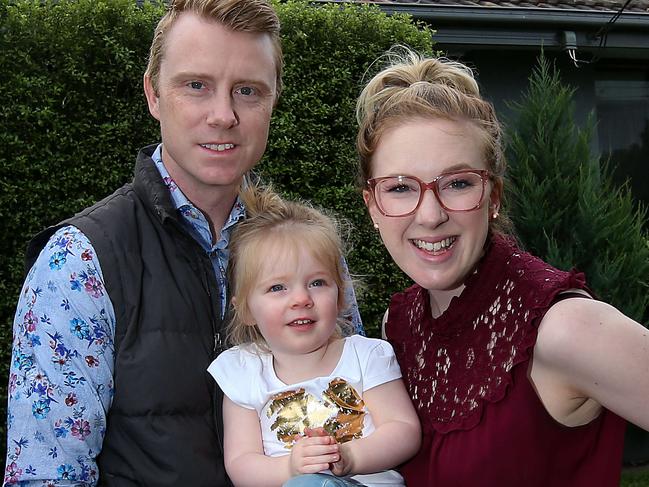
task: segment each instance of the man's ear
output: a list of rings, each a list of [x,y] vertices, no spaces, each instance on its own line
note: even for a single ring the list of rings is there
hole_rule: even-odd
[[[146,73],[143,78],[143,82],[144,90],[148,105],[149,110],[151,114],[156,120],[160,121],[159,104],[159,97],[152,85],[150,75],[149,77]]]

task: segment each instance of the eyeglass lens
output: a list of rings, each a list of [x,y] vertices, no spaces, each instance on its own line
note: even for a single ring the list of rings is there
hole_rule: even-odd
[[[451,211],[464,211],[474,209],[481,201],[484,189],[482,176],[478,173],[466,172],[443,175],[433,182],[436,186],[438,200],[442,206]],[[375,191],[376,201],[383,212],[390,216],[399,216],[409,214],[417,208],[423,195],[422,188],[422,182],[417,178],[405,176],[396,176],[383,179],[376,184]]]

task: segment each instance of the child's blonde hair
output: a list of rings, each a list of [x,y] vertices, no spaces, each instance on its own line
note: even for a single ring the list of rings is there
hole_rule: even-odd
[[[342,330],[349,325],[340,317],[346,310],[345,287],[350,284],[345,278],[346,274],[343,267],[343,246],[338,223],[333,217],[327,215],[305,202],[290,201],[282,198],[269,187],[251,184],[242,190],[240,196],[246,208],[247,218],[235,226],[231,236],[228,275],[233,301],[227,332],[228,345],[238,345],[248,343],[254,343],[267,352],[267,345],[256,324],[252,323],[248,307],[248,296],[259,279],[263,263],[269,252],[276,252],[279,248],[287,257],[298,256],[298,250],[305,247],[311,251],[312,255],[330,271],[338,288],[338,318],[337,336],[341,336]]]

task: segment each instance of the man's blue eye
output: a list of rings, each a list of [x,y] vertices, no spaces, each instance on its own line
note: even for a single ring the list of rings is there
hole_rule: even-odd
[[[253,88],[245,86],[238,89],[239,93],[245,96],[249,96],[254,94],[254,92]]]
[[[202,82],[197,81],[193,81],[189,83],[189,86],[193,89],[200,90],[204,86]]]

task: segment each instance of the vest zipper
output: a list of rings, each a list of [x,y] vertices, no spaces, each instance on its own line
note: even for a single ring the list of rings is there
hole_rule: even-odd
[[[204,285],[211,307],[211,324],[214,340],[212,361],[223,349],[223,343],[219,332],[216,325],[217,320],[217,316],[221,323],[224,321],[221,317],[221,307],[220,300],[216,311],[210,286],[210,281],[208,273],[208,269],[213,272],[213,268],[209,257],[207,257],[207,266],[202,257],[206,253],[195,239],[186,232],[177,220],[172,220],[177,229],[190,246],[193,246],[201,256],[197,263],[198,267],[197,272],[202,271]],[[223,394],[216,381],[212,379],[213,384],[212,397],[212,412],[218,448],[222,457],[224,453],[222,431],[222,406]],[[231,481],[226,484],[231,487]]]
[[[219,332],[214,333],[214,347],[213,351],[214,355],[215,356],[222,351],[223,347],[221,336]]]
[[[223,344],[220,333],[216,327],[217,313],[220,313],[220,303],[216,313],[213,304],[213,297],[211,291],[209,278],[207,269],[203,262],[198,262],[203,272],[203,276],[207,293],[211,306],[211,313],[212,317],[211,322],[214,340],[213,351],[213,359],[222,351]],[[217,444],[220,450],[221,456],[224,453],[222,431],[220,425],[222,417],[222,393],[215,380],[214,382],[212,400],[212,408]],[[212,269],[210,261],[209,269]]]

